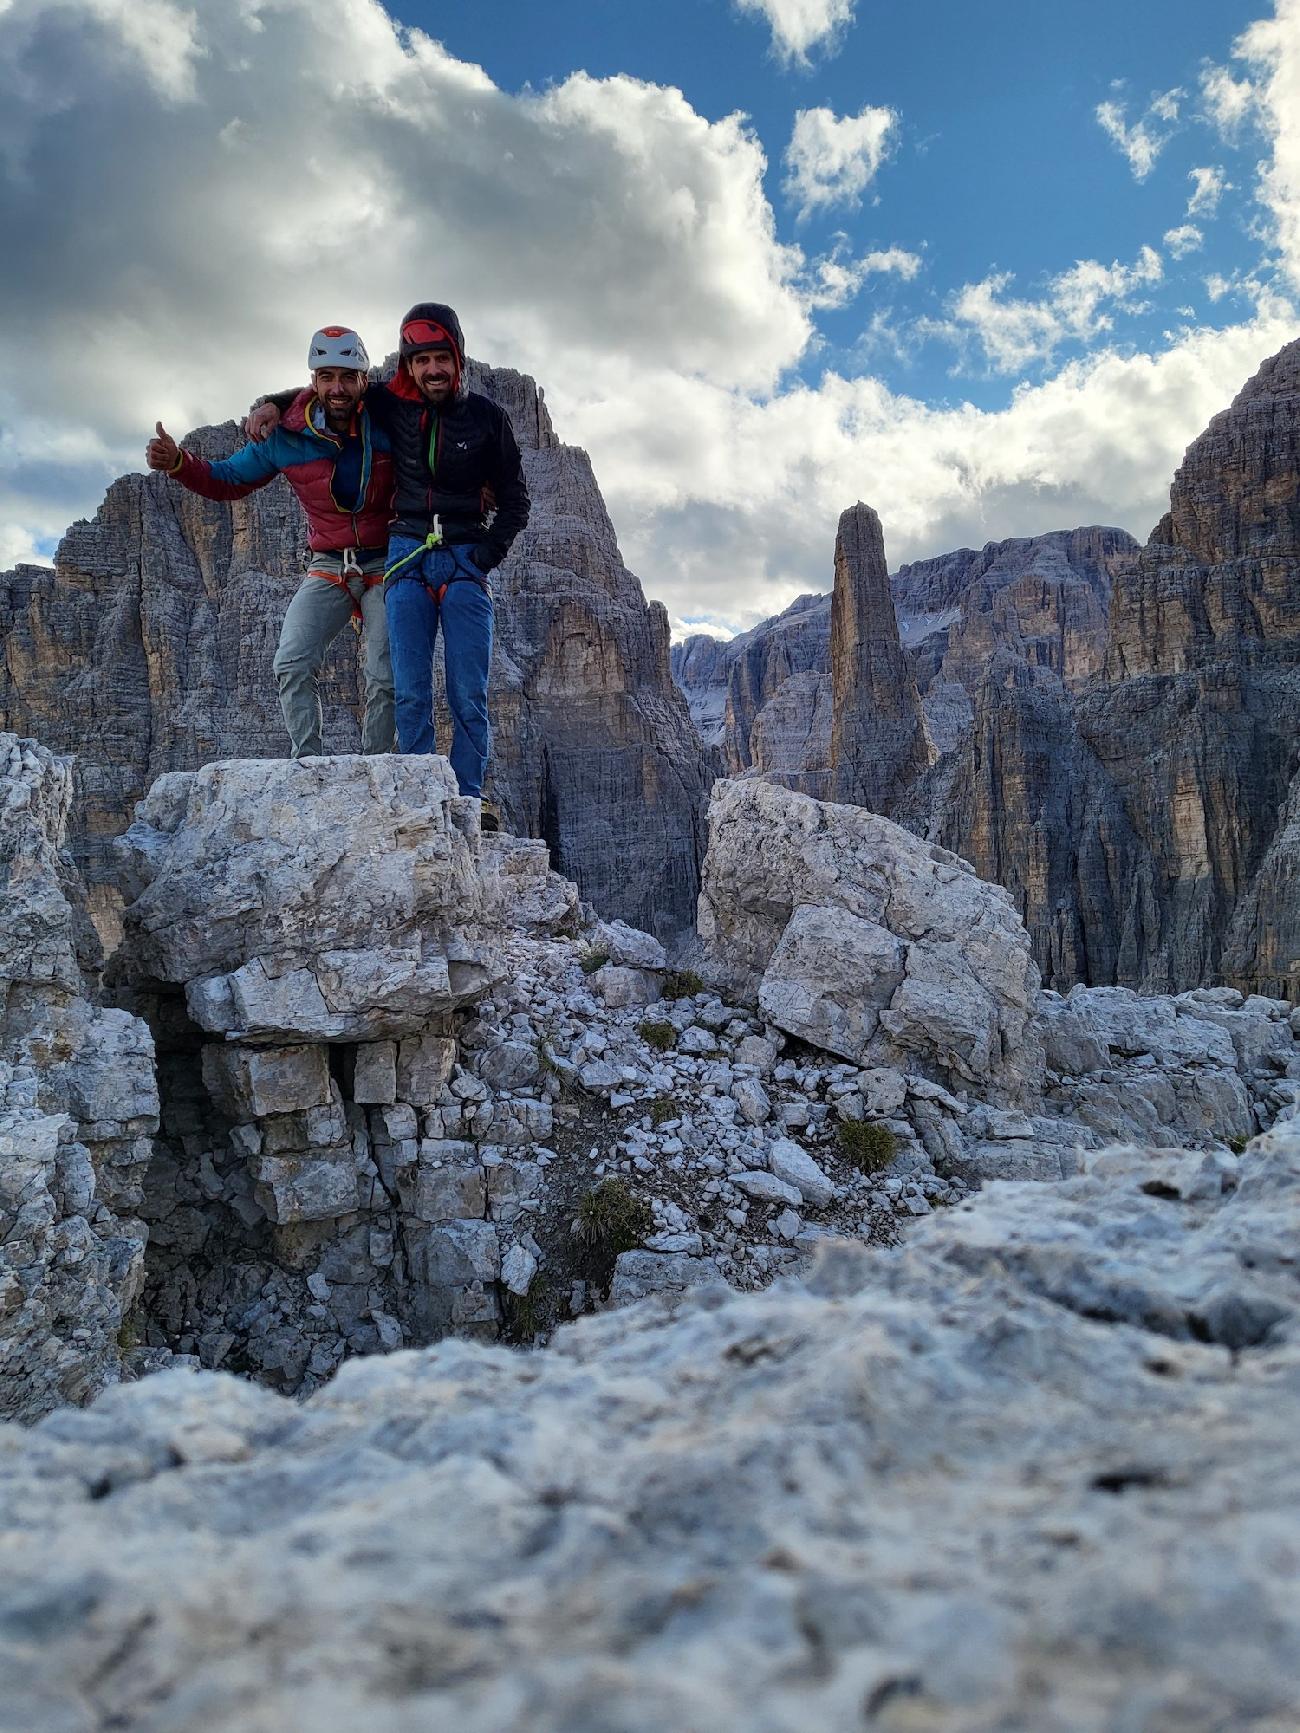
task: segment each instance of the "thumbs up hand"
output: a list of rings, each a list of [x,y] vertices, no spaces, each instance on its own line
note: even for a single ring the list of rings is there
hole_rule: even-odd
[[[158,471],[169,472],[175,468],[180,456],[180,450],[176,442],[166,431],[159,420],[156,424],[156,435],[149,443],[146,449],[146,460],[149,468]]]

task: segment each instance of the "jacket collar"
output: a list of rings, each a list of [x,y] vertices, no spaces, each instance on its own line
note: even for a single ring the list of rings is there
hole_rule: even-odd
[[[289,432],[303,432],[336,445],[341,443],[340,437],[328,427],[323,408],[313,389],[309,387],[299,392],[283,416],[281,425]],[[367,413],[363,398],[354,415],[353,426],[355,431],[364,435]]]

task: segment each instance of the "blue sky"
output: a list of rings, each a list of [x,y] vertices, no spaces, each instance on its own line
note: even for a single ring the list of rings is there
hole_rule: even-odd
[[[158,415],[177,431],[237,414],[255,391],[295,379],[313,326],[345,318],[382,354],[404,306],[433,294],[457,304],[476,355],[535,373],[562,437],[589,450],[626,559],[676,622],[727,633],[828,582],[836,516],[860,497],[880,511],[892,564],[1014,534],[1107,521],[1147,535],[1184,447],[1265,358],[1300,330],[1300,0],[1015,0],[905,8],[875,0],[547,0],[222,0],[0,0],[0,225],[17,240],[0,291],[13,360],[0,387],[0,564],[50,556],[65,524],[93,511],[112,477],[135,466]],[[97,338],[90,364],[83,336],[88,302]]]
[[[852,253],[901,247],[924,261],[916,278],[876,277],[849,306],[820,315],[822,342],[803,357],[797,371],[812,384],[826,365],[879,375],[900,392],[991,407],[1007,402],[1018,378],[1041,375],[1043,366],[992,374],[980,353],[955,355],[952,341],[905,332],[916,318],[943,319],[943,298],[995,271],[1014,273],[1013,294],[1029,296],[1080,258],[1128,262],[1189,220],[1190,170],[1221,166],[1233,184],[1214,218],[1197,220],[1204,244],[1177,261],[1164,254],[1162,278],[1136,298],[1145,308],[1121,320],[1123,341],[1151,345],[1176,324],[1229,325],[1241,312],[1236,296],[1210,301],[1204,283],[1253,263],[1251,173],[1261,139],[1249,125],[1226,138],[1198,111],[1198,85],[1206,66],[1223,65],[1236,38],[1264,9],[1249,0],[1022,0],[933,0],[924,7],[864,5],[830,52],[813,50],[804,66],[776,54],[765,18],[739,14],[729,0],[661,0],[654,8],[568,0],[537,6],[490,0],[449,0],[441,5],[407,3],[401,13],[514,92],[561,81],[579,67],[598,77],[622,73],[680,88],[697,111],[713,120],[742,111],[761,140],[769,163],[765,184],[781,233],[828,253],[843,234]],[[786,191],[782,160],[797,111],[823,105],[842,117],[868,106],[892,109],[898,116],[891,152],[861,199],[800,216],[799,201]],[[1099,105],[1116,102],[1137,125],[1153,98],[1174,89],[1185,93],[1154,167],[1141,182],[1095,116]],[[863,335],[882,312],[903,332],[905,349]],[[1086,343],[1065,341],[1053,359],[1084,352]]]

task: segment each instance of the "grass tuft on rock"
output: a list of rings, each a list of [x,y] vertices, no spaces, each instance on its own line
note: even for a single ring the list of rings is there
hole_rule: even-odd
[[[705,991],[705,984],[700,976],[692,970],[670,971],[664,976],[662,996],[665,1000],[676,1000],[693,997]]]
[[[580,1200],[575,1224],[577,1236],[591,1254],[611,1261],[621,1253],[637,1248],[654,1229],[654,1218],[648,1202],[633,1193],[620,1178],[608,1178],[599,1183]]]
[[[582,970],[586,975],[592,975],[607,964],[610,959],[609,952],[596,949],[592,949],[585,952],[579,959]]]
[[[677,1105],[671,1098],[664,1096],[655,1098],[649,1105],[649,1115],[652,1125],[657,1128],[678,1116],[680,1111]]]
[[[645,1020],[638,1025],[638,1034],[645,1043],[660,1052],[668,1051],[676,1045],[676,1030],[670,1022],[663,1020]]]
[[[888,1127],[878,1123],[855,1120],[844,1120],[839,1125],[840,1154],[861,1173],[873,1174],[883,1171],[894,1158],[897,1150],[897,1138]]]
[[[537,1335],[553,1322],[554,1305],[552,1293],[543,1276],[537,1276],[527,1294],[521,1296],[505,1289],[502,1294],[502,1339],[515,1346],[530,1346]]]

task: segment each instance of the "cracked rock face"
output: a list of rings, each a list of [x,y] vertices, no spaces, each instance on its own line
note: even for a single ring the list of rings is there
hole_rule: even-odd
[[[138,1214],[159,1108],[151,1033],[137,1017],[97,1004],[98,945],[85,910],[84,891],[63,849],[72,795],[72,765],[31,741],[0,733],[0,1417],[31,1420],[62,1403],[85,1401],[122,1374],[125,1320],[142,1288],[146,1232]]]
[[[830,656],[832,693],[831,774],[832,798],[889,814],[911,781],[928,769],[935,756],[924,719],[914,671],[902,648],[885,559],[883,535],[878,514],[861,502],[841,515],[836,536],[834,593],[832,598]]]
[[[1293,1129],[1260,1139],[1240,1158],[1119,1151],[1057,1187],[1005,1184],[922,1224],[902,1251],[829,1247],[807,1284],[745,1297],[709,1287],[580,1322],[539,1355],[450,1341],[420,1353],[356,1361],[303,1405],[223,1375],[168,1372],[0,1440],[0,1516],[6,1541],[0,1631],[6,1710],[23,1727],[158,1726],[180,1733],[274,1733],[291,1724],[331,1733],[400,1733],[435,1724],[488,1733],[526,1721],[538,1733],[701,1727],[731,1732],[816,1726],[983,1733],[996,1728],[1177,1728],[1181,1733],[1290,1728],[1300,1687],[1300,1615],[1294,1589],[1298,1325],[1293,1249],[1300,1226],[1300,1138]]]
[[[524,1147],[550,1134],[551,1106],[526,1088],[539,1072],[516,1064],[500,1101],[460,1069],[458,1035],[466,1011],[503,979],[502,934],[569,930],[578,923],[577,891],[550,871],[546,845],[503,835],[484,840],[444,758],[346,757],[222,762],[160,779],[119,846],[128,901],[115,987],[157,1030],[163,1107],[142,1209],[150,1229],[145,1301],[151,1334],[212,1365],[232,1364],[286,1390],[315,1387],[349,1353],[375,1352],[457,1331],[497,1333],[500,1259],[516,1248],[520,1199],[535,1197],[539,1170]]]

